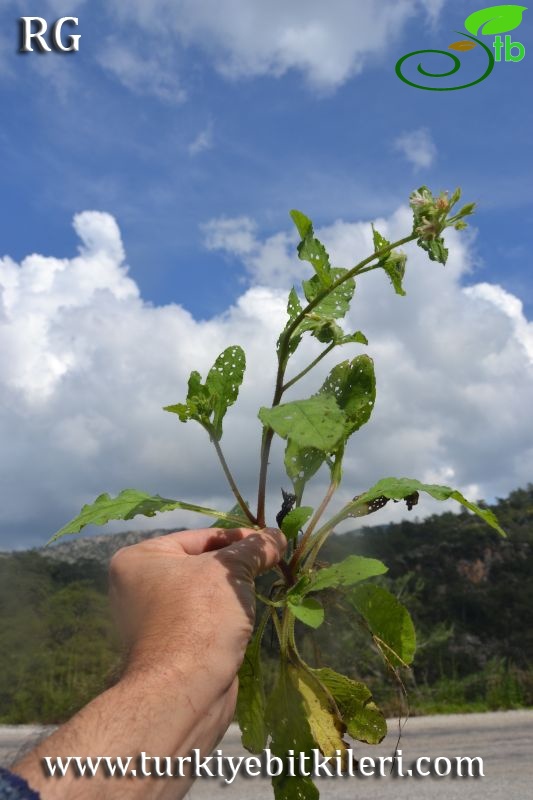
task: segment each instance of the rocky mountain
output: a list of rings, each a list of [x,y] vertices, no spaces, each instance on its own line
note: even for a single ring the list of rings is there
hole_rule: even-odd
[[[115,552],[123,547],[133,545],[145,540],[155,538],[176,531],[176,527],[171,529],[158,529],[150,531],[129,531],[112,534],[103,534],[86,537],[81,536],[69,539],[64,539],[56,543],[36,549],[37,553],[45,558],[60,562],[72,564],[81,560],[93,560],[103,564],[107,564]]]

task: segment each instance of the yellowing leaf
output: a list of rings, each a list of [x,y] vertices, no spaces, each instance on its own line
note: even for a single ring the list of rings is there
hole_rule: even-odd
[[[460,40],[449,45],[448,49],[459,51],[468,51],[472,49],[477,46],[476,43],[470,40]]]
[[[347,746],[342,737],[346,729],[329,694],[318,679],[300,666],[296,667],[289,666],[290,676],[303,699],[304,707],[312,736],[320,750],[325,756],[336,756],[338,751],[345,753]]]
[[[354,739],[371,744],[380,744],[387,732],[387,723],[382,713],[373,701],[370,690],[363,684],[340,674],[329,668],[322,668],[314,672],[333,696],[349,735]]]

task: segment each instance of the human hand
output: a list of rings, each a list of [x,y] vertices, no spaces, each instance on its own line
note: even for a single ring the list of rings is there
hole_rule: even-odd
[[[196,679],[206,683],[203,697],[207,700],[215,689],[229,689],[233,685],[253,628],[255,612],[254,578],[275,565],[283,554],[286,544],[284,535],[278,529],[266,529],[260,532],[244,529],[225,530],[208,528],[171,534],[122,549],[115,554],[110,564],[110,590],[112,602],[122,634],[130,646],[127,673],[156,669],[173,671],[176,667],[184,673],[195,672]]]
[[[110,597],[129,651],[125,672],[117,684],[99,696],[13,767],[46,800],[63,800],[74,795],[81,800],[144,800],[161,800],[183,798],[193,781],[193,776],[160,778],[153,775],[148,786],[143,778],[117,782],[99,771],[90,781],[80,780],[72,770],[59,780],[48,777],[42,771],[42,757],[47,756],[96,758],[104,754],[125,757],[145,753],[161,756],[188,755],[194,747],[206,755],[218,744],[234,715],[238,685],[237,674],[253,627],[255,606],[254,577],[274,566],[282,557],[287,541],[278,529],[266,529],[260,532],[243,529],[209,529],[167,535],[122,549],[113,557],[110,570]]]

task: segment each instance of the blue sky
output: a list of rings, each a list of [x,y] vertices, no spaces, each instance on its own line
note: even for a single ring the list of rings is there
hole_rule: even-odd
[[[111,36],[140,57],[150,58],[151,43],[131,24],[129,31],[106,11],[108,4],[94,2],[79,6],[81,45],[78,55],[22,55],[14,53],[16,11],[36,11],[26,3],[8,3],[0,12],[5,47],[0,138],[3,198],[1,251],[18,258],[31,251],[70,255],[76,243],[69,222],[74,212],[90,208],[109,211],[119,220],[132,273],[146,298],[158,303],[179,300],[198,316],[219,312],[240,292],[241,265],[205,252],[199,225],[214,216],[247,214],[255,218],[265,233],[288,226],[287,209],[300,206],[319,222],[390,213],[420,181],[441,189],[461,184],[466,196],[478,199],[479,256],[484,279],[495,280],[521,296],[530,311],[533,299],[527,255],[531,242],[533,204],[530,188],[533,156],[530,144],[533,111],[530,96],[533,62],[529,57],[519,64],[498,64],[489,79],[472,89],[448,93],[419,91],[400,83],[393,70],[397,58],[413,49],[448,46],[461,28],[467,6],[458,2],[446,2],[433,28],[419,8],[382,52],[372,55],[361,74],[323,89],[312,86],[304,71],[294,69],[279,77],[267,75],[229,79],[218,73],[212,58],[193,43],[184,48],[172,41],[170,62],[187,97],[181,103],[127,88],[98,62],[105,41]],[[422,126],[428,128],[438,152],[433,165],[417,171],[391,146],[398,135]],[[209,131],[210,148],[191,156],[189,146],[202,131]],[[531,27],[527,11],[518,36],[530,48]],[[463,55],[472,60],[481,53]]]
[[[410,191],[424,183],[437,190],[462,186],[465,198],[479,203],[474,236],[455,243],[449,272],[410,305],[367,314],[383,376],[383,417],[377,417],[376,432],[391,438],[392,467],[436,480],[450,479],[489,499],[531,479],[533,444],[525,413],[533,379],[533,287],[530,258],[533,209],[531,151],[533,54],[530,11],[512,35],[527,47],[522,63],[498,63],[489,79],[470,89],[446,92],[419,91],[400,82],[393,69],[399,57],[415,49],[444,49],[459,38],[465,16],[480,7],[450,0],[410,0],[376,3],[366,0],[267,2],[188,0],[168,5],[164,0],[98,0],[3,1],[0,6],[0,154],[1,188],[0,258],[7,256],[3,289],[17,283],[16,298],[2,312],[2,276],[0,260],[0,321],[8,319],[0,375],[5,404],[0,416],[4,455],[0,465],[0,492],[10,499],[0,518],[0,543],[18,546],[41,541],[94,494],[131,485],[165,493],[176,491],[168,470],[174,456],[165,451],[170,429],[130,402],[137,393],[156,408],[177,400],[195,357],[206,366],[234,335],[251,337],[258,328],[269,342],[283,305],[278,292],[293,278],[280,279],[276,267],[291,263],[293,243],[288,211],[295,206],[311,216],[348,263],[359,249],[359,224],[380,217],[394,230]],[[36,12],[50,19],[77,13],[82,40],[79,54],[17,54],[17,19]],[[207,471],[187,425],[177,475],[196,501],[225,502],[220,475]],[[241,427],[255,434],[252,400],[265,401],[261,374],[253,372],[257,394],[245,399]],[[374,455],[373,439],[362,438],[362,461],[376,479],[390,469]],[[209,247],[208,222],[217,227],[224,217],[239,234]],[[482,72],[483,54],[480,48],[461,55],[467,79]],[[103,274],[89,291],[75,261],[82,239],[81,267]],[[70,306],[53,282],[63,267],[69,271]],[[399,391],[409,398],[410,420],[394,416]],[[412,361],[411,384],[394,366]],[[429,317],[441,327],[440,339],[426,331]],[[20,262],[32,254],[41,254],[23,269]],[[255,307],[257,323],[242,308]],[[121,240],[130,278],[123,271]],[[482,284],[469,295],[462,287]],[[112,438],[123,424],[123,439]],[[401,339],[402,353],[390,349]]]

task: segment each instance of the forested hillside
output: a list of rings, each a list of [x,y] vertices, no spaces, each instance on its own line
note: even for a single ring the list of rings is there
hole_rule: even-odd
[[[413,713],[511,707],[533,704],[533,630],[530,622],[533,599],[533,485],[497,502],[493,508],[510,537],[503,541],[468,513],[435,515],[426,520],[371,527],[332,538],[323,556],[332,562],[354,552],[382,559],[391,568],[384,581],[410,609],[416,624],[419,646],[413,672],[403,675]],[[32,551],[0,555],[0,721],[6,723],[62,721],[104,687],[119,670],[120,656],[109,614],[106,593],[106,562],[111,552],[146,535],[132,533],[72,540],[51,551]],[[332,592],[326,600],[326,622],[315,632],[301,632],[300,643],[310,660],[325,663],[366,681],[389,714],[402,708],[399,685],[384,669],[368,642],[365,632],[354,624],[353,617],[344,610],[342,596]],[[264,648],[269,649],[270,635],[266,634]]]

